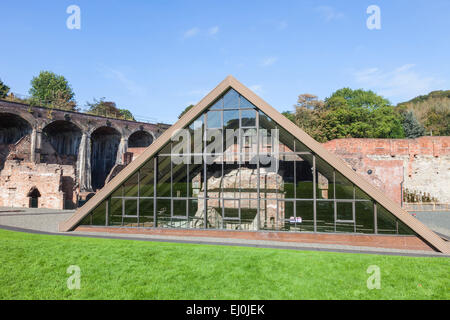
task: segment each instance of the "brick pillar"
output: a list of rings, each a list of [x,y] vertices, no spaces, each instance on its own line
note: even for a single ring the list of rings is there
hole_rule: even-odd
[[[30,152],[31,156],[30,158],[31,162],[36,163],[40,163],[40,153],[42,136],[42,132],[36,128],[33,128],[31,135],[31,148]]]
[[[123,156],[127,151],[128,147],[128,139],[124,137],[122,137],[118,148],[116,159],[116,164],[124,164],[123,159],[124,159]]]
[[[89,133],[83,131],[79,149],[77,163],[77,168],[79,180],[79,186],[81,192],[92,191],[91,178],[91,138]]]

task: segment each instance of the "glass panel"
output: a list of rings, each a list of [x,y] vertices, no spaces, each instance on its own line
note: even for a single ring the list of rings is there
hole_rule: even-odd
[[[208,199],[207,202],[207,228],[220,229],[222,225],[222,220],[221,199]]]
[[[349,220],[353,221],[353,207],[352,202],[337,202],[337,220]]]
[[[297,223],[294,210],[294,202],[292,201],[280,201],[278,202],[279,208],[279,212],[280,230],[293,231],[297,231]]]
[[[105,200],[95,209],[92,211],[91,215],[90,224],[94,225],[95,226],[105,226],[106,222],[106,205],[107,201]]]
[[[250,207],[243,208],[242,204],[243,200],[241,200],[241,218],[240,229],[243,230],[248,230],[253,231],[257,230],[257,208],[256,210],[257,205],[249,208]]]
[[[322,201],[318,200],[316,205],[317,213],[316,215],[317,219],[317,232],[334,232],[334,205],[333,201]]]
[[[294,152],[295,147],[294,146],[295,137],[292,135],[287,131],[279,126],[277,126],[279,138],[279,152]]]
[[[295,161],[296,167],[296,199],[313,199],[313,179],[312,166],[313,168],[312,161],[312,155],[301,155],[299,158],[303,160]]]
[[[135,216],[138,214],[137,211],[137,206],[138,200],[136,199],[124,199],[124,205],[125,203],[124,211],[124,215],[127,216]]]
[[[109,215],[109,225],[113,226],[118,225],[122,225],[122,221],[123,203],[123,199],[119,198],[111,198],[110,202]]]
[[[223,109],[223,98],[221,98],[215,102],[210,108],[211,109]]]
[[[218,198],[220,195],[221,185],[223,180],[222,177],[222,164],[212,163],[214,164],[208,164],[206,165],[207,175],[207,197],[214,198]]]
[[[316,156],[316,195],[317,199],[334,199],[334,187],[333,189],[334,181],[334,169],[323,160]]]
[[[377,230],[379,234],[396,234],[397,232],[396,217],[389,212],[383,207],[378,204],[377,205]]]
[[[336,199],[352,199],[354,198],[353,193],[353,184],[346,178],[343,175],[336,171],[335,174],[335,189]]]
[[[186,216],[187,218],[187,200],[173,200],[173,216]]]
[[[162,228],[166,227],[170,227],[171,217],[171,200],[169,199],[157,199],[157,208],[156,212],[157,216],[157,226]]]
[[[239,95],[234,89],[230,89],[224,96],[223,98],[224,104],[224,108],[227,109],[235,108],[235,109],[239,108]]]
[[[240,179],[240,171],[238,163],[224,163],[223,176],[221,180],[220,185],[222,189],[222,198],[240,198],[240,188],[241,184]]]
[[[140,197],[153,197],[154,191],[154,159],[152,158],[145,164],[141,167],[140,172]]]
[[[264,198],[260,198],[260,211],[261,229],[270,230],[275,230],[277,223],[277,205],[276,194],[272,193],[266,193]]]
[[[353,221],[353,206],[352,202],[337,202],[336,205],[336,218],[337,216],[336,225],[336,232],[340,232],[353,233],[355,230],[355,225]]]
[[[209,111],[207,114],[207,128],[222,128],[222,111]]]
[[[190,164],[189,167],[189,178],[188,185],[189,197],[197,197],[200,193],[202,188],[203,180],[203,165],[201,164]]]
[[[185,164],[181,164],[177,165],[174,165],[172,171],[172,185],[173,191],[172,189],[173,197],[176,198],[183,197],[187,197],[187,165]]]
[[[356,201],[355,204],[356,231],[358,233],[369,233],[373,234],[375,232],[374,227],[374,218],[373,201]]]
[[[129,178],[125,181],[124,186],[124,196],[129,197],[137,197],[138,195],[138,172],[136,172]]]
[[[227,129],[238,129],[239,127],[239,110],[226,110],[223,112],[224,122],[224,128]]]
[[[296,201],[296,214],[297,222],[296,227],[298,227],[299,231],[314,231],[314,218],[313,201]]]
[[[171,197],[171,156],[158,156],[158,165],[157,172],[158,170],[157,191],[157,197]]]
[[[240,108],[254,108],[256,107],[245,98],[242,96],[240,96]]]
[[[255,127],[256,125],[256,111],[254,110],[241,110],[241,126],[244,127]]]
[[[295,166],[295,161],[283,161],[279,160],[279,168],[278,173],[280,177],[280,183],[279,187],[280,193],[278,194],[280,198],[291,199],[295,198],[295,183],[294,179],[295,173],[294,174]]]
[[[224,219],[230,218],[233,219],[239,219],[239,200],[223,200],[223,214]]]
[[[189,199],[188,202],[188,210],[189,210],[188,214],[189,228],[203,228],[204,224],[204,220],[203,209],[204,208],[203,201],[203,197],[200,201],[200,199]]]
[[[140,199],[139,202],[139,218],[140,226],[143,227],[153,227],[154,225],[154,200],[152,199]]]

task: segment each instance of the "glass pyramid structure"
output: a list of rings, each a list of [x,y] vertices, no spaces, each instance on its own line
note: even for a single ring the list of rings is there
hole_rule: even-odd
[[[448,250],[448,246],[444,241],[386,197],[346,165],[235,79],[229,76],[196,106],[188,112],[159,138],[140,156],[111,181],[68,220],[59,226],[62,231],[72,230],[81,225],[117,227],[203,229],[293,232],[409,235],[417,235],[439,251]]]

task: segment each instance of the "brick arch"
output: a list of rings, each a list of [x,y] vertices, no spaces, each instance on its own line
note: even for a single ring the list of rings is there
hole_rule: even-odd
[[[130,148],[137,147],[141,148],[142,147],[147,147],[152,144],[155,140],[156,139],[154,134],[150,131],[139,128],[130,133],[127,138],[128,142],[128,147]],[[146,137],[150,137],[150,143],[147,144],[133,139],[135,138],[141,140],[145,139],[144,135],[149,135]],[[141,135],[141,137],[138,136]]]

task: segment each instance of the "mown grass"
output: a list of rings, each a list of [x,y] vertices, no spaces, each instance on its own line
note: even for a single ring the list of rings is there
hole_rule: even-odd
[[[450,299],[450,258],[422,258],[391,256],[318,252],[306,252],[290,250],[184,244],[39,235],[0,230],[0,299]],[[81,267],[81,290],[68,290],[66,283],[69,276],[66,271],[71,264]],[[381,289],[368,290],[366,283],[369,276],[366,271],[370,265],[378,265],[381,271]]]

